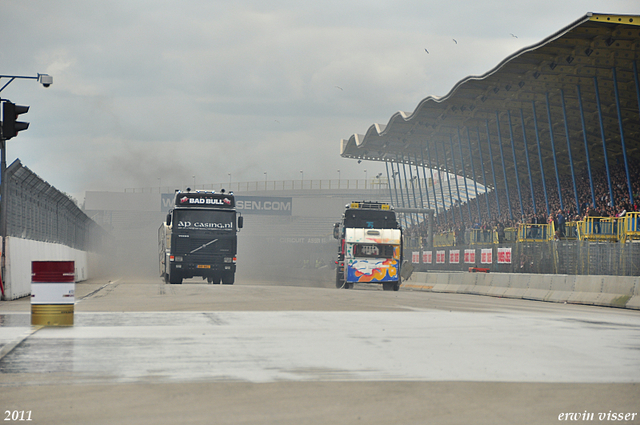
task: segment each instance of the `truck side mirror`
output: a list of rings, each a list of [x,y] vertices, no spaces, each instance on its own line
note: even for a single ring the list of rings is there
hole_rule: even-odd
[[[243,228],[243,216],[239,216],[238,219],[238,228]]]
[[[171,214],[169,214],[171,213],[167,214],[166,219],[166,225],[169,226],[171,225]]]
[[[339,239],[339,223],[335,223],[334,225],[333,234],[334,239]]]

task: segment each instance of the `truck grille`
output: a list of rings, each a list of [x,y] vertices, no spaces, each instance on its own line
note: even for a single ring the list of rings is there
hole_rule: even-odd
[[[188,238],[177,238],[176,245],[176,255],[206,256],[215,255],[219,255],[231,252],[229,244],[230,241],[224,238],[209,237],[199,238],[190,237]],[[213,239],[218,239],[216,242],[210,243]]]

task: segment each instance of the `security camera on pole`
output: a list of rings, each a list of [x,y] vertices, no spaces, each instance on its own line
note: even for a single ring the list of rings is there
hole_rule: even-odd
[[[6,141],[16,136],[21,131],[25,130],[29,127],[29,123],[25,122],[17,121],[19,116],[29,111],[29,106],[25,106],[17,105],[6,99],[0,98],[0,102],[2,105],[2,121],[0,127],[0,147],[1,151],[0,160],[0,236],[2,239],[2,247],[0,265],[0,287],[2,298],[5,299],[4,286],[5,278],[7,221],[7,184],[5,176],[6,168]],[[14,79],[34,79],[41,83],[44,87],[50,87],[53,83],[53,78],[46,74],[37,74],[37,77],[23,76],[0,75],[0,79],[9,77],[9,81],[0,88],[1,93]]]

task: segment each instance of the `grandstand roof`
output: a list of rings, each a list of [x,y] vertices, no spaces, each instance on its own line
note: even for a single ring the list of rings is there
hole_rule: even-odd
[[[519,180],[528,180],[526,146],[534,182],[541,177],[537,140],[538,136],[545,178],[554,177],[554,150],[560,177],[571,177],[570,156],[577,174],[586,168],[585,132],[591,168],[604,169],[605,157],[602,134],[606,142],[608,164],[623,163],[623,140],[629,163],[640,161],[640,126],[638,73],[636,63],[640,54],[640,16],[589,13],[535,45],[523,49],[506,58],[485,75],[464,77],[445,97],[425,97],[412,113],[399,112],[391,116],[387,125],[373,124],[364,135],[356,134],[341,142],[341,156],[366,160],[416,163],[442,169],[482,181],[481,156],[488,177],[491,171],[488,138],[496,171],[498,188],[504,188],[505,180],[513,180],[516,164]],[[502,179],[502,163],[506,169],[507,179]],[[595,83],[599,94],[599,111]],[[601,132],[600,117],[603,123]]]

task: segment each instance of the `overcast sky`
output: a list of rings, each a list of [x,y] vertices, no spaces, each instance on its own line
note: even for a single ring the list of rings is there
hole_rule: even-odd
[[[0,74],[35,76],[38,72],[53,75],[53,85],[46,89],[32,80],[16,80],[1,92],[0,97],[32,107],[24,119],[31,127],[8,142],[7,156],[9,164],[16,158],[51,184],[83,201],[85,191],[149,187],[183,187],[198,184],[234,181],[264,181],[295,179],[323,179],[352,178],[363,178],[384,171],[384,164],[341,159],[340,140],[365,131],[374,123],[385,124],[397,110],[410,112],[428,95],[445,95],[464,76],[485,74],[507,56],[563,28],[589,12],[640,14],[640,1],[558,0],[519,1],[345,0],[307,2],[296,0],[193,0],[171,1],[121,0],[105,1],[83,0],[1,0],[0,11]]]

